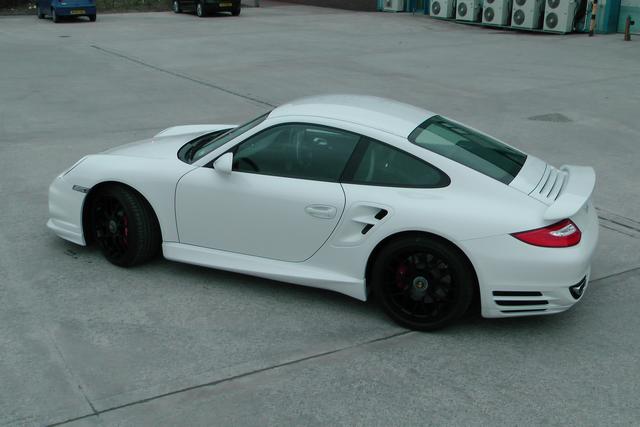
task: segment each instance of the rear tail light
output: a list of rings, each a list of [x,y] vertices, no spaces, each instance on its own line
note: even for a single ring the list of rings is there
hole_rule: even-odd
[[[546,247],[569,247],[577,245],[581,239],[581,232],[577,226],[568,218],[557,223],[541,228],[512,234],[512,236],[524,242],[535,246]]]

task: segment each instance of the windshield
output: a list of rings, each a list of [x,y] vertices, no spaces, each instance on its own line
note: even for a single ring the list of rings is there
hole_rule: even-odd
[[[199,138],[189,143],[185,156],[185,160],[189,163],[193,163],[231,140],[253,128],[265,120],[269,113],[267,113],[256,118],[245,124],[221,133],[217,131]]]
[[[451,122],[439,116],[434,116],[423,123],[409,135],[409,139],[412,143],[448,158],[504,183],[509,184],[520,171],[526,160],[526,155],[492,138],[474,131],[456,123]]]

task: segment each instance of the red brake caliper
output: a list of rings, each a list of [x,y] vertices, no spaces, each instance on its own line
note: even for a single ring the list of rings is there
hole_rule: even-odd
[[[126,215],[123,217],[124,227],[124,238],[123,240],[125,244],[127,244],[128,238],[128,219]]]
[[[407,288],[406,280],[406,276],[408,269],[407,265],[403,261],[403,263],[399,265],[396,271],[396,275],[395,277],[396,281],[396,285],[398,288],[403,290]]]

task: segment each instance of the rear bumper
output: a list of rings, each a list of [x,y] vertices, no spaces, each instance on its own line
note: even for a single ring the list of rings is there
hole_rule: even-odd
[[[211,0],[204,0],[204,7],[207,12],[229,12],[236,9],[240,8],[240,1],[232,0],[227,1]]]
[[[508,317],[559,313],[568,309],[581,299],[571,295],[570,287],[579,284],[584,278],[586,289],[591,273],[591,262],[598,240],[598,219],[594,206],[590,203],[571,219],[576,223],[582,232],[582,239],[578,245],[567,248],[545,248],[529,245],[507,235],[464,241],[462,245],[475,267],[479,283],[482,312],[483,317]]]
[[[54,7],[57,15],[60,16],[83,16],[96,15],[97,10],[95,5],[87,6],[70,6],[58,6]],[[77,12],[82,11],[82,14]]]

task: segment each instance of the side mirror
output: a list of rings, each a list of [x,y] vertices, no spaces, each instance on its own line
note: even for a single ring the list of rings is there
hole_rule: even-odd
[[[233,158],[233,153],[227,152],[215,160],[213,164],[214,169],[220,173],[229,174],[232,172]]]

